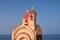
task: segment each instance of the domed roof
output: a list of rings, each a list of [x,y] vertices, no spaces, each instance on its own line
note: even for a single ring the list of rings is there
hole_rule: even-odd
[[[23,18],[24,19],[28,19],[28,13],[24,15]]]
[[[34,15],[38,14],[33,10],[31,10],[30,9],[29,14],[36,14]]]
[[[33,10],[31,10],[23,16],[23,19],[28,19],[28,15],[31,14],[35,14],[36,16],[36,12]]]

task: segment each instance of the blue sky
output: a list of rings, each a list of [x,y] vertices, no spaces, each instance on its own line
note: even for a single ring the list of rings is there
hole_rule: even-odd
[[[31,9],[33,5],[34,9],[37,13],[37,24],[41,25],[41,27],[44,35],[45,34],[60,34],[60,0],[0,0],[0,34],[11,34],[12,31],[16,25],[21,25],[22,23],[22,18],[24,14],[25,14],[27,9],[30,10],[31,10]]]

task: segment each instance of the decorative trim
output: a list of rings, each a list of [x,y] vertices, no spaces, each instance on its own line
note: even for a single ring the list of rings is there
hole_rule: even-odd
[[[30,39],[31,40],[32,40],[29,34],[25,33],[26,32],[23,32],[19,33],[16,37],[16,39],[19,35],[24,34],[26,34]]]

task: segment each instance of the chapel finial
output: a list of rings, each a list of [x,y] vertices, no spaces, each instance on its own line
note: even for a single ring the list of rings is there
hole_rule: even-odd
[[[28,12],[29,12],[28,8],[27,11]]]
[[[34,7],[32,5],[32,10],[34,10]]]

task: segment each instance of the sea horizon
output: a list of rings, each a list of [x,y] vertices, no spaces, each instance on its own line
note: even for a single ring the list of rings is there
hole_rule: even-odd
[[[60,34],[43,34],[43,40],[60,40]],[[12,40],[12,35],[10,34],[0,34],[0,40]]]

